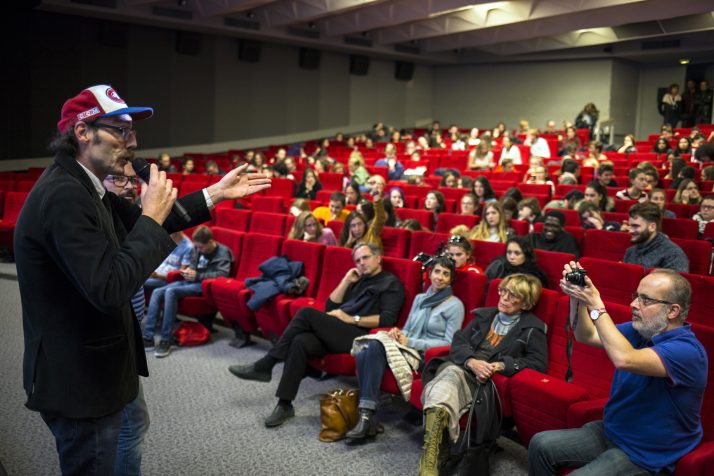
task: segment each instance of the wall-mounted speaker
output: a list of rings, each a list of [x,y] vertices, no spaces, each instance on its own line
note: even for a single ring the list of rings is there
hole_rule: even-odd
[[[320,65],[321,56],[321,52],[318,50],[310,48],[300,48],[299,63],[300,68],[308,70],[315,70],[319,69]]]
[[[409,81],[412,79],[414,70],[414,63],[409,62],[395,61],[395,79],[402,81]]]
[[[178,31],[176,33],[176,42],[175,46],[177,54],[196,56],[200,54],[202,45],[202,35],[194,32]]]
[[[370,61],[369,57],[361,55],[350,55],[350,74],[354,75],[363,76],[367,75],[369,70]]]
[[[255,63],[260,61],[261,53],[262,43],[256,40],[240,39],[238,42],[238,57],[240,61],[247,62]]]

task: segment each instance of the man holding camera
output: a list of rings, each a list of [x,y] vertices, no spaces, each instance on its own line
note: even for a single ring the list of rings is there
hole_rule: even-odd
[[[571,299],[571,317],[577,341],[604,349],[616,368],[609,400],[605,407],[603,420],[591,422],[578,429],[548,431],[537,434],[531,441],[529,448],[529,475],[556,475],[559,467],[581,467],[577,474],[640,475],[673,471],[677,461],[697,446],[702,437],[701,408],[706,385],[708,360],[705,350],[685,321],[691,298],[691,288],[687,280],[676,272],[668,269],[656,269],[641,280],[631,303],[633,321],[615,325],[608,313],[598,291],[587,276],[577,276],[580,266],[573,262],[565,266],[561,288]]]

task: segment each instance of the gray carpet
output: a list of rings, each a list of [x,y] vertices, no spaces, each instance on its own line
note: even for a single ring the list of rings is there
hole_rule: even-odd
[[[236,474],[269,475],[295,474],[302,475],[412,475],[416,473],[423,430],[403,420],[407,405],[397,397],[386,397],[379,414],[387,429],[374,443],[356,447],[348,447],[342,443],[321,443],[317,438],[319,427],[319,395],[335,387],[354,387],[355,379],[344,378],[321,381],[305,379],[295,403],[296,417],[278,429],[265,429],[262,420],[275,405],[274,391],[282,366],[275,367],[273,382],[267,384],[240,381],[227,371],[228,365],[238,362],[251,362],[264,354],[269,344],[262,342],[254,347],[238,350],[228,345],[232,333],[220,327],[209,345],[194,348],[176,349],[166,359],[156,359],[152,353],[148,354],[151,377],[144,380],[145,392],[151,415],[151,426],[145,444],[143,471],[145,475],[221,475]],[[0,428],[0,461],[9,476],[59,474],[58,464],[51,435],[38,414],[25,410],[21,378],[22,348],[22,326],[17,282],[7,278],[16,274],[14,265],[0,264]],[[492,459],[492,474],[499,476],[516,476],[526,474],[525,448],[502,437],[499,442],[505,450]]]

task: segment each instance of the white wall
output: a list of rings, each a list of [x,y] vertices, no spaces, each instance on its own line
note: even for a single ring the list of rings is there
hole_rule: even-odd
[[[648,66],[644,65],[639,68],[639,75],[636,128],[635,136],[640,140],[646,140],[649,134],[659,132],[664,119],[659,114],[657,108],[657,91],[659,87],[667,87],[672,83],[684,84],[686,72],[685,66],[676,65],[674,66]]]
[[[619,143],[624,135],[634,133],[635,129],[638,97],[639,72],[636,65],[632,63],[619,60],[614,60],[612,64],[612,72],[610,102],[610,116],[614,121],[614,126],[616,135],[615,140]]]
[[[454,122],[464,127],[475,126],[482,128],[494,127],[498,121],[503,120],[509,128],[515,128],[519,120],[527,118],[532,126],[542,128],[548,120],[555,120],[559,123],[565,120],[573,121],[586,103],[594,102],[599,109],[602,118],[609,118],[612,60],[594,61],[551,62],[520,64],[495,64],[436,67],[434,73],[433,104],[434,117],[440,119],[443,125]]]

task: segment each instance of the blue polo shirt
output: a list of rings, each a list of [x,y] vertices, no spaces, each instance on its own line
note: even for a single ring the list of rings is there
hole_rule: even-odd
[[[651,377],[620,370],[615,372],[609,401],[605,407],[604,420],[605,433],[609,440],[626,453],[634,464],[656,473],[664,468],[673,471],[676,462],[698,445],[702,438],[701,409],[707,378],[707,354],[688,324],[656,336],[648,342],[632,327],[632,322],[617,325],[620,331],[636,349],[650,347],[658,354],[666,369],[668,377]]]

